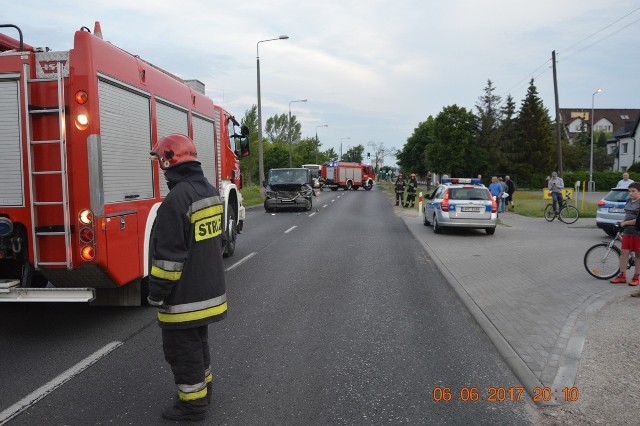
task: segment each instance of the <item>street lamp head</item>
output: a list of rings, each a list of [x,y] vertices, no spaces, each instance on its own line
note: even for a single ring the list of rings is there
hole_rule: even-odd
[[[595,94],[603,92],[603,89],[602,88],[598,88],[594,93],[593,95],[595,95]]]
[[[289,36],[287,35],[281,35],[277,38],[282,40],[289,39]]]

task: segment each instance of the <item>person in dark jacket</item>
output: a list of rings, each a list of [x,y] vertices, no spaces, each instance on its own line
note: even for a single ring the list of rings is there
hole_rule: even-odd
[[[403,177],[402,173],[398,173],[397,179],[395,183],[395,187],[396,201],[395,205],[398,206],[398,205],[402,206],[404,205],[404,201],[405,181],[404,182]]]
[[[416,195],[418,184],[416,174],[412,173],[410,176],[410,180],[407,187],[407,195],[406,202],[404,207],[414,207]]]
[[[158,209],[150,240],[151,270],[149,276],[149,304],[158,307],[158,323],[162,330],[163,351],[173,373],[178,395],[176,403],[162,411],[162,417],[171,420],[202,420],[206,418],[211,395],[212,379],[208,338],[208,325],[225,317],[227,310],[226,290],[222,256],[224,205],[219,193],[207,180],[197,159],[197,152],[193,141],[185,135],[171,134],[160,139],[151,152],[151,157],[159,162],[170,191]]]

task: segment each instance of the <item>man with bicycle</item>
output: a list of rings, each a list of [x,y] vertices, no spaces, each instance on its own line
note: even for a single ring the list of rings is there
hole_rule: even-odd
[[[554,213],[557,214],[559,211],[559,209],[562,205],[563,196],[562,195],[562,191],[564,188],[564,183],[562,178],[558,177],[558,173],[554,171],[551,178],[548,182],[548,188],[551,194]]]
[[[620,274],[616,277],[609,281],[614,284],[622,284],[627,283],[626,273],[630,252],[635,251],[637,259],[640,259],[640,230],[636,230],[635,224],[640,210],[640,183],[632,182],[628,188],[629,198],[624,206],[625,214],[624,220],[618,224],[624,228],[622,237],[620,261]],[[634,274],[632,279],[629,283],[630,286],[637,286],[640,282],[640,262],[636,261]]]

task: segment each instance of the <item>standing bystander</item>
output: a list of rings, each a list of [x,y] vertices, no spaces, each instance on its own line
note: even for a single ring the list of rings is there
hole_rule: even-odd
[[[562,191],[564,188],[564,183],[562,178],[558,176],[557,172],[554,171],[551,178],[548,182],[548,188],[551,193],[554,213],[558,213],[559,209],[562,204],[562,198],[563,200]]]
[[[506,202],[507,208],[510,204],[512,210],[514,209],[513,196],[516,189],[515,184],[508,175],[505,178],[505,183],[507,184],[507,188],[508,197],[506,198]]]
[[[630,184],[630,183],[635,182],[629,178],[629,173],[625,172],[623,174],[623,179],[617,182],[616,188],[628,188]]]
[[[502,186],[498,181],[497,177],[496,176],[492,176],[491,180],[491,184],[489,186],[489,190],[492,196],[494,197],[497,204],[499,207],[500,200],[503,192],[502,190]],[[500,213],[500,211],[498,208],[498,213]]]

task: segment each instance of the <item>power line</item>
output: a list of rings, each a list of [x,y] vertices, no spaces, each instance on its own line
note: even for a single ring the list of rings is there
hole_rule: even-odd
[[[516,83],[516,84],[504,93],[508,95],[514,91],[521,88],[533,78],[534,80],[541,75],[548,71],[551,67],[550,63],[552,59],[548,59],[541,65],[535,69],[524,78]],[[640,8],[636,8],[620,18],[608,24],[604,27],[570,46],[564,50],[570,52],[575,47],[594,37],[609,28],[633,14],[640,11]],[[566,57],[563,57],[563,62],[600,42],[616,34],[630,26],[640,21],[640,18],[600,38],[583,48],[573,53],[569,53]],[[543,71],[538,72],[541,68]]]
[[[630,23],[606,35],[601,38],[596,40],[590,44],[572,54],[568,54],[564,59],[565,61],[574,56],[590,48],[596,44],[616,34],[630,26],[640,21],[640,17]],[[591,37],[591,35],[578,43],[573,45],[574,46]]]
[[[633,10],[627,14],[613,22],[607,25],[594,33],[575,43],[564,50],[565,51],[570,51],[571,49],[587,40],[604,31],[627,17],[640,10],[640,8],[636,8],[638,9]],[[616,33],[632,24],[639,21],[637,20],[617,31]],[[613,33],[609,35],[616,34]]]

